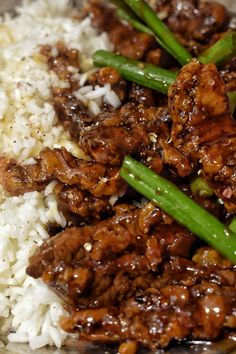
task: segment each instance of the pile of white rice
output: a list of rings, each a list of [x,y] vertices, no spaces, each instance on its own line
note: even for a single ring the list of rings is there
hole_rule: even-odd
[[[57,55],[56,43],[62,40],[68,48],[79,49],[82,73],[73,67],[69,69],[82,86],[74,95],[86,104],[92,113],[97,114],[100,110],[100,105],[103,100],[117,107],[120,103],[118,98],[109,85],[102,87],[84,86],[87,78],[92,69],[91,58],[92,53],[98,49],[113,49],[105,34],[98,34],[91,26],[91,22],[88,17],[80,23],[73,17],[74,11],[70,6],[69,0],[37,0],[35,1],[24,1],[21,7],[17,9],[17,16],[12,18],[9,14],[5,14],[0,23],[0,153],[16,159],[25,164],[31,164],[42,148],[46,146],[52,147],[64,146],[76,156],[81,156],[81,152],[75,144],[71,142],[68,135],[57,122],[57,118],[51,100],[51,86],[67,87],[67,83],[59,80],[55,73],[49,71],[45,59],[39,52],[39,45],[48,44],[52,46],[53,55]],[[35,250],[48,236],[46,226],[48,222],[55,222],[64,227],[66,226],[66,220],[58,209],[53,190],[56,182],[52,182],[43,193],[33,192],[17,197],[11,197],[0,187],[0,333],[2,337],[6,336],[9,342],[29,343],[31,348],[35,349],[48,345],[54,345],[59,348],[64,343],[67,336],[58,326],[59,317],[66,313],[59,299],[40,281],[26,276],[25,271],[29,257]],[[0,347],[4,347],[4,340],[0,342]]]

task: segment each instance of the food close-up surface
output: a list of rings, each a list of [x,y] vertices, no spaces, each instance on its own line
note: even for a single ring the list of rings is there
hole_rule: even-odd
[[[72,347],[75,353],[115,353],[124,354],[147,353],[175,353],[172,348],[180,348],[177,353],[190,353],[194,344],[217,345],[209,353],[233,353],[236,348],[236,24],[233,3],[198,0],[90,0],[73,2],[68,0],[23,0],[9,8],[2,1],[0,24],[0,352],[27,353],[67,353]]]

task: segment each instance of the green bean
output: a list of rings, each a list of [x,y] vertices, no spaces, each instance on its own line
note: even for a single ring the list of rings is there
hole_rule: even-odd
[[[235,110],[236,106],[236,92],[228,92],[227,94],[229,99],[231,112],[233,114]]]
[[[125,79],[161,92],[166,95],[169,87],[175,80],[178,75],[174,72],[155,66],[151,64],[144,63],[115,54],[102,50],[98,50],[93,56],[93,60],[95,65],[101,67],[106,66],[110,66],[116,69]]]
[[[236,233],[236,217],[234,217],[229,225],[229,229],[234,232]]]
[[[183,225],[191,232],[196,235],[218,251],[220,253],[236,264],[236,233],[233,232],[212,215],[185,194],[172,183],[164,178],[156,174],[140,163],[130,157],[126,157],[121,168],[120,175],[134,188],[143,195],[149,199],[175,219],[179,224]]]
[[[233,32],[227,32],[223,37],[210,47],[205,50],[198,58],[201,63],[206,64],[210,63],[214,63],[217,65],[219,65],[229,60],[235,56],[236,56],[236,31],[231,31]]]
[[[166,44],[157,36],[153,33],[153,31],[146,26],[141,22],[136,14],[128,6],[124,1],[125,0],[110,0],[116,7],[116,11],[119,18],[126,21],[132,25],[132,27],[141,32],[154,36],[159,45],[173,56],[174,56],[174,54]]]
[[[165,46],[168,50],[181,65],[183,65],[190,61],[192,57],[188,50],[179,43],[173,34],[165,24],[159,19],[157,15],[145,1],[141,0],[124,0],[128,5],[136,14],[153,32],[160,40]]]

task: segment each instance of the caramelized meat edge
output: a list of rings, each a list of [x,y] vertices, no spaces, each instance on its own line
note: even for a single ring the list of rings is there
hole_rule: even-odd
[[[217,70],[214,64],[202,65],[198,61],[193,61],[182,68],[175,83],[171,87],[169,91],[169,105],[170,113],[173,123],[171,133],[172,140],[174,147],[188,157],[195,166],[199,166],[203,175],[219,197],[223,200],[226,208],[231,211],[236,211],[236,123],[230,112],[229,103],[226,92],[224,83]]]

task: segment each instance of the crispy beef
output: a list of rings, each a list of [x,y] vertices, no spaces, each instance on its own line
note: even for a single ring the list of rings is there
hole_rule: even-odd
[[[91,222],[92,218],[100,219],[102,214],[106,215],[110,212],[112,207],[110,201],[110,196],[103,196],[97,197],[93,195],[88,191],[82,190],[76,186],[68,186],[62,183],[58,182],[54,190],[60,209],[66,214],[69,212],[81,216],[83,220],[87,220]]]
[[[215,192],[224,202],[226,208],[231,211],[236,211],[236,180],[235,176],[236,166],[236,122],[233,118],[230,112],[229,102],[226,93],[225,85],[214,64],[202,65],[198,61],[193,61],[182,68],[175,83],[171,87],[169,91],[169,102],[170,114],[173,121],[171,134],[174,147],[190,159],[193,164],[199,165],[202,170],[202,174],[213,188]]]
[[[223,328],[230,327],[234,317],[233,310],[236,305],[235,282],[235,272],[230,262],[223,261],[221,257],[208,252],[196,254],[194,262],[190,258],[190,250],[195,240],[192,235],[151,204],[148,204],[140,210],[130,206],[120,206],[117,210],[117,215],[94,226],[87,226],[79,228],[69,228],[44,243],[31,258],[26,272],[33,277],[40,277],[62,297],[69,306],[70,316],[60,322],[65,331],[80,333],[82,337],[90,340],[110,342],[133,340],[151,349],[167,346],[172,339],[182,339],[186,337],[197,339],[215,339]],[[205,315],[208,306],[211,310]]]
[[[119,170],[117,167],[107,166],[97,163],[77,159],[64,148],[55,148],[57,149],[44,148],[41,152],[39,157],[34,165],[18,165],[14,160],[9,160],[5,157],[1,157],[0,162],[0,180],[5,189],[12,195],[19,195],[34,190],[42,190],[46,185],[46,184],[55,179],[69,186],[76,186],[81,189],[90,191],[95,197],[105,196],[109,196],[114,194],[121,195],[124,193],[126,186],[119,176]]]
[[[178,38],[194,55],[198,55],[203,50],[205,45],[210,45],[218,39],[218,35],[227,28],[228,21],[228,17],[226,9],[223,5],[216,2],[212,2],[197,0],[190,0],[186,1],[182,0],[155,0],[155,8],[157,12],[162,14],[168,27],[176,34]]]
[[[88,309],[72,312],[70,316],[61,321],[62,328],[70,332],[77,332],[82,330],[81,336],[86,339],[99,342],[114,342],[130,340],[136,341],[144,346],[154,350],[158,347],[166,347],[173,339],[178,340],[188,337],[194,339],[198,339],[215,338],[223,328],[227,328],[229,324],[229,318],[233,317],[229,306],[235,306],[235,297],[234,288],[225,287],[221,288],[214,284],[204,283],[198,285],[198,289],[177,285],[168,285],[159,290],[159,284],[151,279],[139,279],[139,290],[131,297],[126,300],[118,307],[109,307],[97,309]],[[217,315],[214,311],[213,308],[217,309]]]
[[[93,115],[89,112],[87,108],[81,101],[77,99],[69,92],[62,92],[59,90],[54,90],[54,101],[53,101],[56,113],[60,122],[64,127],[70,134],[70,135],[74,140],[78,140],[79,137],[82,130],[86,129],[86,127],[91,125],[94,121]]]
[[[47,62],[50,70],[53,70],[61,80],[68,80],[72,82],[74,82],[72,78],[73,74],[68,68],[72,66],[78,69],[80,68],[79,59],[79,53],[77,49],[68,49],[63,42],[58,42],[56,46],[57,52],[56,54],[52,53],[52,49],[50,45],[45,45],[41,46],[40,50],[41,54],[45,56],[47,58]]]
[[[123,79],[117,71],[116,69],[109,67],[105,67],[95,71],[89,78],[88,83],[94,86],[97,85],[104,86],[105,84],[109,84],[111,85],[111,89],[116,93],[119,98],[121,102],[125,102],[127,98],[128,83]]]
[[[96,0],[90,0],[89,5],[87,10],[91,17],[93,25],[97,27],[99,30],[107,32],[108,35],[111,42],[114,44],[116,51],[125,56],[135,59],[141,59],[149,48],[155,43],[154,37],[147,34],[139,32],[132,28],[129,24],[125,24],[120,20],[119,20],[113,7],[110,6],[106,3]]]
[[[152,162],[152,159],[160,159],[160,156],[164,156],[163,161],[164,163],[173,167],[177,170],[180,176],[188,176],[192,171],[191,165],[189,159],[180,152],[175,149],[170,143],[166,145],[166,141],[170,138],[170,132],[168,124],[165,120],[168,113],[165,107],[151,107],[147,108],[140,104],[138,106],[132,103],[128,103],[121,108],[111,113],[107,112],[98,117],[98,122],[93,125],[88,129],[82,132],[79,141],[80,147],[94,160],[101,163],[108,163],[113,165],[117,165],[121,164],[123,159],[126,155],[143,156],[150,157],[146,162]]]
[[[86,111],[82,103],[70,94],[58,94],[54,99],[55,107],[59,118],[63,125],[70,133],[72,138],[78,142],[81,148],[92,160],[103,164],[120,165],[126,155],[140,156],[142,158],[146,156],[146,162],[157,172],[161,172],[162,167],[161,160],[162,154],[164,163],[171,166],[177,171],[180,176],[188,176],[192,171],[191,164],[188,158],[179,151],[172,145],[165,142],[170,139],[169,112],[165,105],[158,107],[154,107],[155,99],[155,94],[150,90],[132,84],[129,96],[133,102],[128,102],[118,109],[105,110],[97,116],[93,116]],[[113,71],[109,76],[110,69],[108,67],[108,80],[112,80]]]

